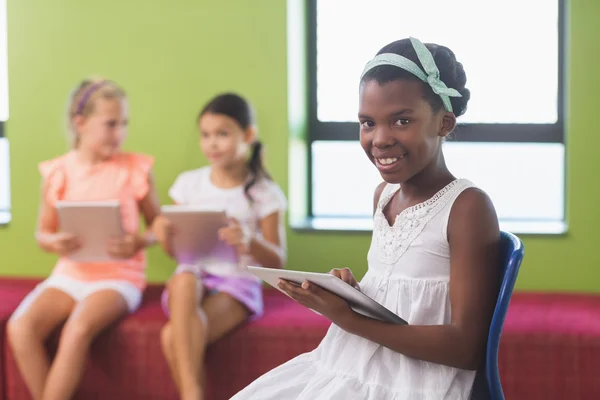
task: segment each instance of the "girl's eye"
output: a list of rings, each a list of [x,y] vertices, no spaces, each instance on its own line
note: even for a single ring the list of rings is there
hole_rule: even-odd
[[[396,126],[401,126],[409,124],[409,120],[407,119],[397,119],[395,123]]]
[[[224,137],[228,136],[228,132],[224,131],[219,131],[218,134],[219,136]]]
[[[109,121],[108,120],[107,125],[109,128],[113,128],[117,126],[117,121]]]
[[[372,128],[374,125],[375,124],[371,121],[368,120],[361,122],[361,127],[366,128]]]

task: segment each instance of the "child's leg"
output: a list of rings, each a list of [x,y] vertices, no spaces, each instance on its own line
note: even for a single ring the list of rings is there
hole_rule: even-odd
[[[182,398],[186,400],[195,400],[202,399],[203,381],[204,374],[203,367],[206,346],[214,342],[237,326],[244,322],[248,316],[248,311],[242,304],[226,293],[218,293],[204,298],[202,305],[205,318],[198,317],[198,311],[196,307],[193,311],[193,315],[186,320],[190,326],[187,337],[177,341],[175,334],[175,320],[166,325],[162,333],[163,349]],[[184,292],[182,282],[169,288],[180,295]],[[182,348],[186,357],[182,363],[179,354],[173,351],[178,347]],[[189,343],[190,347],[186,348],[180,343]],[[182,385],[183,379],[187,379],[187,386]],[[187,290],[192,291],[188,286]],[[169,300],[173,302],[178,300]]]
[[[244,305],[227,293],[220,292],[206,297],[202,303],[202,307],[206,315],[207,323],[206,327],[208,331],[207,338],[207,346],[213,343],[247,320],[249,315],[249,311]]]
[[[174,354],[173,341],[172,336],[173,338],[172,327],[171,322],[167,322],[161,330],[161,334],[160,338],[161,342],[161,348],[164,356],[167,362],[172,379],[176,386],[178,392],[181,392],[181,386],[179,380],[179,374],[176,363]]]
[[[202,294],[198,289],[198,279],[194,273],[188,272],[181,272],[172,277],[168,285],[170,321],[162,335],[165,342],[163,346],[167,360],[171,359],[170,363],[172,375],[183,400],[192,399],[196,400],[200,398],[200,388],[197,376],[200,366],[203,361],[202,354],[205,341],[201,327],[202,323],[198,312],[198,308]],[[168,353],[171,348],[173,353]]]
[[[43,289],[36,297],[32,294],[35,298],[26,298],[24,302],[31,299],[31,304],[22,304],[9,321],[7,327],[8,339],[19,370],[34,400],[40,400],[49,370],[49,359],[44,345],[49,334],[68,318],[75,306],[75,302],[72,297],[60,290],[51,287]]]
[[[243,322],[248,318],[249,311],[243,304],[227,293],[219,293],[202,298],[202,285],[198,286],[198,279],[194,273],[179,273],[173,277],[169,283],[169,292],[168,302],[172,320],[164,328],[161,336],[163,349],[175,381],[178,386],[182,399],[198,400],[203,398],[202,388],[204,359],[206,346],[212,343]],[[201,300],[202,308],[197,307]]]
[[[172,323],[168,322],[163,328],[161,332],[161,343],[163,352],[171,373],[171,376],[176,386],[179,393],[183,393],[178,363],[175,357],[173,335]],[[199,336],[192,335],[197,332],[201,332],[201,326],[198,319],[194,319],[192,322],[193,326],[191,333],[191,348],[188,354],[195,360],[202,362],[202,353],[204,345]],[[189,393],[189,397],[194,399],[198,397],[198,393],[201,389],[197,381],[192,385],[190,384],[191,388],[186,388],[186,393]],[[192,370],[188,375],[194,375],[194,370]],[[192,368],[197,369],[194,362]]]
[[[46,400],[65,400],[71,398],[81,378],[91,342],[102,331],[128,311],[128,305],[123,295],[115,290],[107,289],[94,292],[82,300],[66,323],[62,333],[56,358],[49,372],[42,398]]]
[[[205,341],[200,352],[201,357],[199,367],[198,378],[201,383],[203,392],[205,379],[204,364],[204,358],[206,347],[213,343],[238,326],[247,320],[249,313],[246,307],[227,293],[216,293],[205,298],[202,303],[202,308],[206,317],[204,321],[205,322],[201,328],[202,332],[202,337]]]

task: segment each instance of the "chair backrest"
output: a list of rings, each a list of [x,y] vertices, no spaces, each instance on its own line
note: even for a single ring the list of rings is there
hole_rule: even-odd
[[[501,253],[502,261],[500,273],[500,279],[501,283],[495,308],[490,327],[487,344],[485,366],[484,370],[478,371],[474,385],[472,398],[476,400],[504,400],[504,396],[501,384],[498,367],[498,353],[500,342],[501,333],[514,287],[522,260],[524,255],[524,246],[521,240],[516,236],[508,232],[501,231]]]

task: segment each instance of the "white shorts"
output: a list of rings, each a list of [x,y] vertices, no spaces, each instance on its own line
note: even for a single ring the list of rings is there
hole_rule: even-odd
[[[65,293],[74,299],[77,304],[93,293],[104,290],[113,290],[119,293],[125,299],[130,313],[136,311],[140,304],[142,299],[142,291],[131,283],[123,280],[111,280],[89,281],[78,280],[62,275],[52,275],[36,286],[23,300],[12,315],[11,319],[17,318],[40,296],[45,289],[50,288],[55,288]]]

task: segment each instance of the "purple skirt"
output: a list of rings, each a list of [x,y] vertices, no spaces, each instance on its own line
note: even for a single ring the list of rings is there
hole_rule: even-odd
[[[213,275],[201,270],[201,267],[190,265],[179,265],[174,272],[173,276],[183,272],[192,273],[197,277],[197,289],[200,294],[204,290],[209,293],[226,293],[238,301],[248,309],[251,315],[252,320],[258,318],[263,314],[264,309],[262,294],[262,286],[261,282],[256,280],[238,277],[232,277]],[[167,316],[169,316],[168,299],[168,290],[166,287],[161,296],[161,302],[163,310]],[[201,308],[200,302],[196,307]]]

